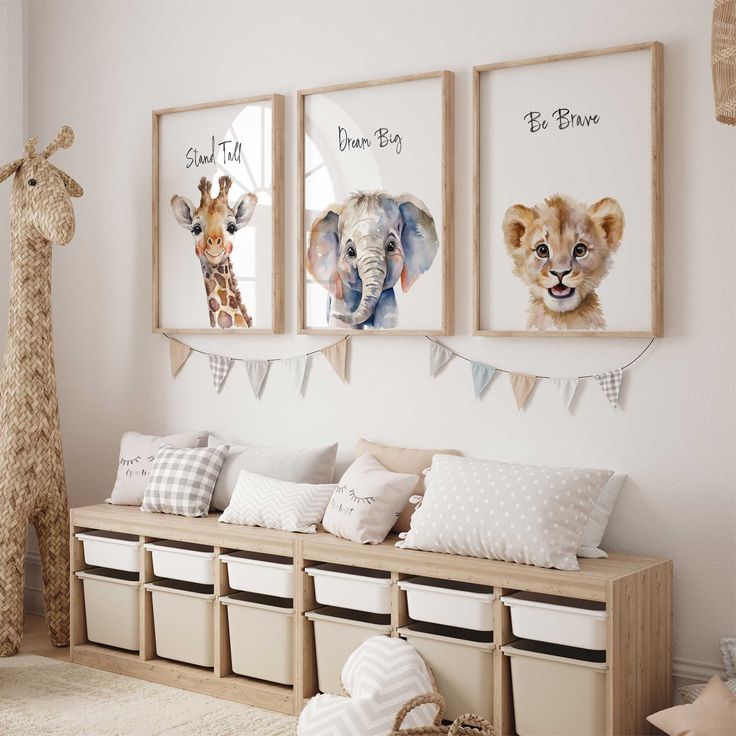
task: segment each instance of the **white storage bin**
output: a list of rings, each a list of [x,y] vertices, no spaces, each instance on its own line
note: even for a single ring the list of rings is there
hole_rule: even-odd
[[[248,552],[235,552],[220,555],[220,560],[227,564],[228,578],[230,587],[235,590],[283,598],[293,598],[294,583],[293,563],[292,558]]]
[[[603,736],[605,732],[605,690],[606,674],[605,653],[538,642],[521,640],[502,647],[502,651],[510,658],[516,731],[519,736]]]
[[[415,577],[397,582],[399,587],[407,593],[408,611],[410,618],[419,621],[454,627],[470,629],[477,631],[493,631],[493,617],[492,602],[495,598],[491,587],[454,581],[440,580],[424,577]]]
[[[145,549],[152,553],[154,574],[158,577],[191,582],[206,585],[214,585],[214,560],[215,556],[212,546],[173,541],[162,541],[145,544]]]
[[[389,636],[391,632],[390,616],[369,613],[330,607],[325,607],[310,611],[305,614],[308,619],[314,622],[314,630],[319,690],[324,693],[342,694],[341,672],[344,665],[349,657],[363,642],[372,637],[382,635]]]
[[[510,607],[513,634],[518,638],[529,639],[567,646],[598,650],[606,650],[607,634],[607,615],[604,603],[526,592],[501,597],[505,605]]]
[[[92,642],[134,651],[139,651],[139,585],[138,574],[125,571],[99,568],[77,572],[76,576],[83,581],[83,587],[88,640]]]
[[[390,572],[331,564],[323,564],[304,569],[314,579],[316,600],[320,604],[380,614],[391,614],[391,585]]]
[[[475,713],[492,722],[493,708],[493,652],[492,633],[462,629],[425,623],[416,623],[399,629],[399,634],[417,650],[431,669],[435,679],[437,690],[446,700],[445,719],[451,720],[468,713]]]
[[[76,533],[75,537],[83,543],[84,560],[86,564],[90,566],[134,572],[139,572],[140,560],[140,540],[138,536],[111,531],[98,530]]]
[[[219,599],[227,608],[232,667],[234,673],[249,677],[287,685],[293,685],[293,673],[294,633],[292,600],[249,593],[236,593]]]
[[[214,595],[212,587],[178,580],[160,580],[153,583],[146,583],[144,588],[152,594],[156,652],[159,657],[175,660],[205,667],[214,667],[213,637],[214,633]]]

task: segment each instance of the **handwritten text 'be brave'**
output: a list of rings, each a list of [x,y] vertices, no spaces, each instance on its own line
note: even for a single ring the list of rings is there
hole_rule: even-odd
[[[585,115],[574,113],[567,108],[559,108],[552,113],[552,120],[558,130],[578,128],[589,128],[601,123],[599,114]],[[525,121],[529,127],[529,132],[534,133],[548,129],[551,121],[543,118],[541,112],[535,111],[531,111],[524,116]]]

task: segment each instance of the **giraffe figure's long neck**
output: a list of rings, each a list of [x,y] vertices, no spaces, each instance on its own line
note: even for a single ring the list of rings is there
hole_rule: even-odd
[[[213,266],[204,258],[200,258],[208,304],[211,327],[230,328],[252,327],[252,319],[242,301],[236,278],[232,268],[231,260],[228,256],[218,266]]]
[[[56,393],[53,342],[51,299],[52,254],[52,244],[30,228],[20,225],[14,228],[11,246],[10,293],[8,327],[3,370],[2,389],[22,390],[41,414],[58,411]]]

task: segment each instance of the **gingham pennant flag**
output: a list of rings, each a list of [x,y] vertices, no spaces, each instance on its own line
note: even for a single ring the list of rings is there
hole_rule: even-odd
[[[259,398],[267,375],[269,370],[270,364],[269,360],[244,360],[244,366],[249,378],[254,395],[257,399]]]
[[[221,387],[229,371],[231,364],[231,359],[224,356],[208,354],[213,381],[216,392],[220,392]]]
[[[454,356],[452,352],[436,342],[432,341],[430,347],[430,376],[436,376],[439,372]]]
[[[617,369],[601,374],[597,374],[595,377],[598,381],[602,391],[612,406],[616,408],[617,406],[623,374],[623,369]]]

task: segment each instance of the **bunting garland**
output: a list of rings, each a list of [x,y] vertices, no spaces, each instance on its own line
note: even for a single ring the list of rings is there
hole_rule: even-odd
[[[598,383],[604,396],[612,407],[617,408],[624,371],[629,368],[645,354],[654,342],[653,337],[635,358],[622,367],[600,373],[566,378],[559,378],[543,375],[535,375],[513,372],[488,364],[473,360],[449,349],[430,336],[426,336],[430,343],[430,376],[435,377],[455,356],[470,363],[473,390],[476,398],[480,399],[486,391],[495,375],[502,372],[509,376],[511,389],[518,409],[523,410],[539,380],[550,381],[558,393],[563,409],[569,411],[581,381],[593,379]]]
[[[208,356],[215,391],[219,393],[228,375],[233,362],[243,362],[255,398],[260,399],[272,363],[278,362],[283,364],[290,380],[299,394],[303,395],[306,378],[313,355],[319,353],[323,355],[342,382],[348,383],[347,365],[349,336],[345,336],[339,341],[321,349],[308,352],[302,355],[285,358],[263,359],[254,359],[232,358],[194,348],[166,334],[169,341],[170,362],[172,378],[176,377],[193,352]]]

